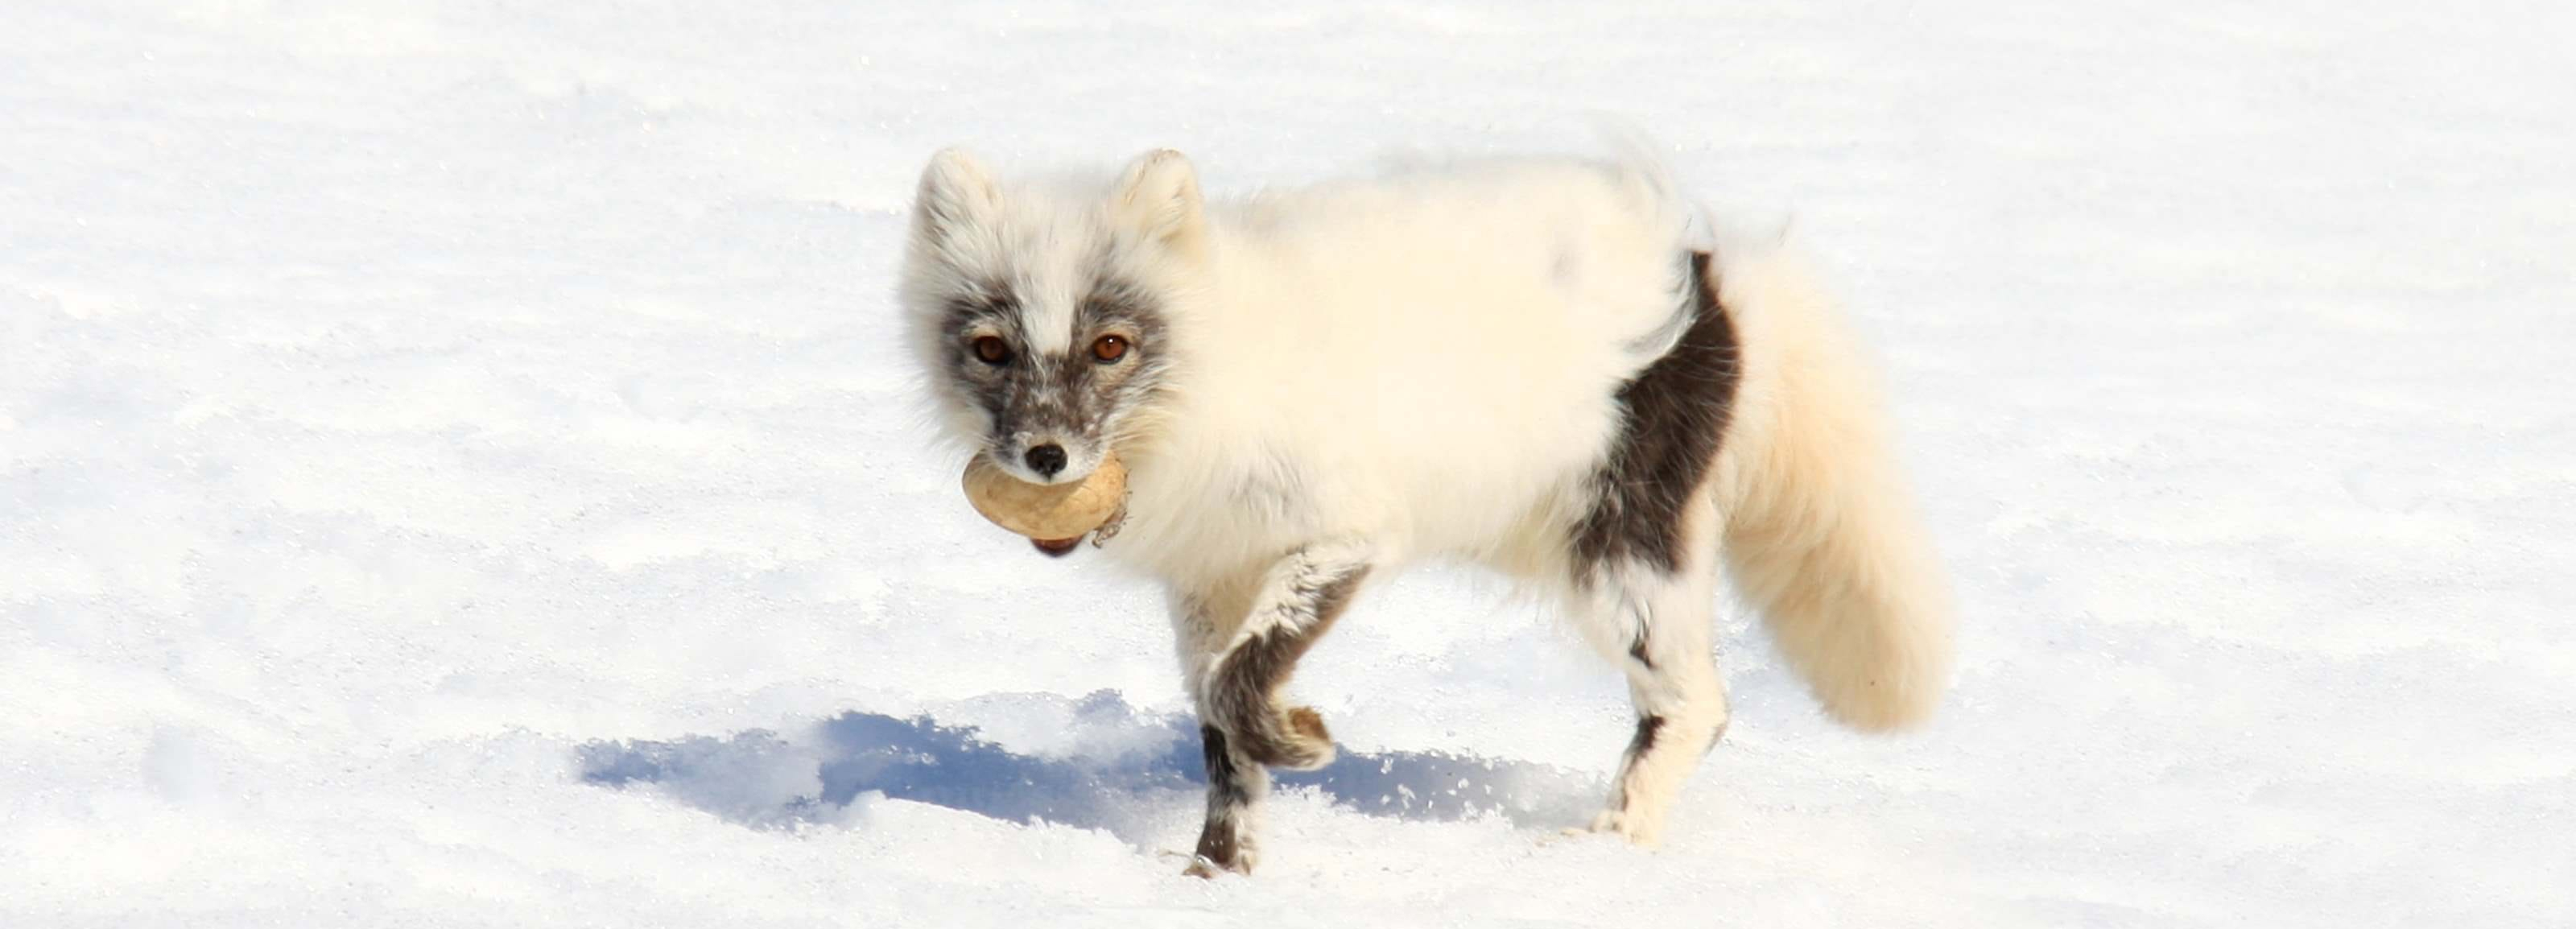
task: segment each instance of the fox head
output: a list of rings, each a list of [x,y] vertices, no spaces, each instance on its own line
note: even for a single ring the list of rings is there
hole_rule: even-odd
[[[1093,472],[1111,448],[1144,427],[1173,369],[1181,361],[1172,342],[1173,317],[1206,250],[1206,221],[1194,169],[1178,152],[1159,150],[1139,157],[1112,183],[1003,186],[965,152],[951,148],[936,154],[920,178],[899,292],[911,338],[948,438],[974,449],[1017,478],[1036,483],[1076,482]]]

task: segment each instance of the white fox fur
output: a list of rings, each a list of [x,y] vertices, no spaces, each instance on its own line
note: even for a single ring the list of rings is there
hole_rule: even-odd
[[[1846,724],[1869,732],[1899,729],[1929,718],[1947,684],[1952,660],[1952,606],[1938,560],[1919,524],[1889,444],[1876,381],[1827,297],[1793,255],[1774,251],[1729,261],[1722,282],[1722,298],[1743,329],[1745,373],[1726,450],[1719,458],[1716,473],[1725,527],[1723,553],[1736,591],[1759,611],[1773,640],[1828,712]]]
[[[900,292],[946,436],[1029,481],[1079,480],[1113,447],[1130,469],[1125,522],[1101,552],[1168,585],[1181,660],[1208,737],[1211,797],[1199,871],[1251,869],[1263,765],[1309,767],[1331,759],[1329,739],[1313,711],[1276,705],[1287,671],[1363,585],[1425,558],[1473,560],[1561,598],[1578,631],[1627,673],[1639,708],[1638,732],[1599,827],[1651,844],[1674,796],[1727,719],[1710,643],[1720,563],[1793,665],[1836,719],[1873,731],[1926,719],[1946,684],[1952,637],[1947,589],[1896,468],[1871,374],[1816,282],[1776,248],[1714,241],[1660,166],[1633,155],[1612,163],[1549,159],[1479,161],[1207,203],[1188,160],[1167,150],[1142,156],[1115,179],[1003,183],[954,149],[925,171]],[[1698,441],[1714,441],[1713,460],[1675,461]],[[1643,373],[1670,354],[1677,369],[1658,380]]]

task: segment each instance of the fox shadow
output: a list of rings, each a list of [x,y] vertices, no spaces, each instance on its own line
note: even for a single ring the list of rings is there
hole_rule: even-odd
[[[1204,782],[1201,740],[1196,725],[1185,718],[1139,714],[1105,691],[1071,704],[1069,724],[1113,750],[1075,751],[1060,757],[1018,753],[982,739],[977,728],[857,711],[826,719],[793,736],[762,728],[718,737],[592,742],[575,749],[581,781],[597,786],[654,791],[738,824],[762,828],[845,822],[853,804],[870,795],[931,804],[1019,823],[1047,822],[1106,831],[1140,845],[1197,805]],[[1274,773],[1280,792],[1313,791],[1337,807],[1373,816],[1436,822],[1496,816],[1523,828],[1572,825],[1588,815],[1600,788],[1599,778],[1547,765],[1435,752],[1342,752],[1332,764],[1314,771]]]

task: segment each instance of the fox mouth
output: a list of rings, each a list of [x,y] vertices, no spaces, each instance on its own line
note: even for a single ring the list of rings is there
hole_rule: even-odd
[[[1003,471],[1022,483],[1041,486],[1052,486],[1076,484],[1088,479],[1099,466],[1097,457],[1087,461],[1069,462],[1053,472],[1040,471],[1028,465],[1024,456],[1015,456],[1004,453],[994,446],[984,453],[987,459]]]

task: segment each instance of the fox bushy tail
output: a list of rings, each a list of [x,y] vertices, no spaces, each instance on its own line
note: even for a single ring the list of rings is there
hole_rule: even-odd
[[[1932,715],[1950,678],[1954,635],[1951,593],[1895,459],[1876,373],[1846,329],[1837,308],[1800,261],[1785,250],[1726,250],[1710,271],[1738,331],[1745,365],[1729,437],[1722,443],[1716,478],[1725,521],[1723,551],[1734,588],[1762,617],[1779,650],[1832,717],[1859,730],[1882,731],[1911,727]]]

